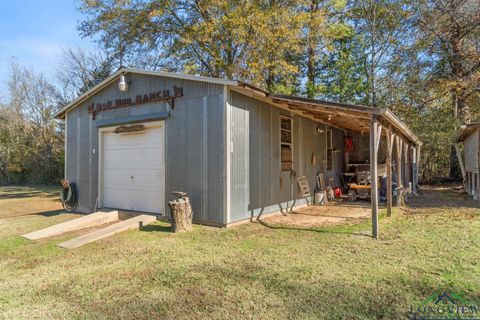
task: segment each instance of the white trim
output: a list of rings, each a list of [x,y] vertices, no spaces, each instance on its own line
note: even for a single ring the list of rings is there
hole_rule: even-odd
[[[98,208],[104,208],[103,201],[103,149],[104,145],[103,138],[103,134],[113,132],[118,125],[111,126],[99,128],[98,133]],[[154,128],[163,127],[164,143],[163,153],[165,168],[164,166],[163,183],[163,189],[165,193],[166,193],[166,146],[167,141],[166,136],[166,120],[161,120],[159,121],[155,121],[142,123],[147,129]],[[161,215],[166,216],[166,212],[165,203],[164,204],[163,212],[160,213]],[[165,200],[166,198],[166,194],[165,195]]]
[[[97,149],[98,155],[98,184],[97,197],[98,201],[96,210],[103,207],[103,130],[109,128],[99,128],[98,133],[98,151]]]
[[[62,116],[62,114],[75,107],[98,92],[99,91],[117,79],[120,75],[124,75],[130,73],[135,74],[155,76],[172,78],[185,80],[205,82],[217,84],[227,85],[231,85],[236,86],[240,84],[237,81],[215,78],[182,74],[168,72],[156,71],[140,70],[136,69],[122,68],[80,96],[67,105],[55,114],[57,118]]]
[[[225,153],[225,193],[224,197],[225,201],[224,208],[224,214],[225,224],[229,223],[231,219],[231,152],[233,151],[231,147],[231,106],[229,102],[230,94],[229,88],[225,84],[223,94],[225,110],[224,122],[225,138],[225,147],[224,145]]]

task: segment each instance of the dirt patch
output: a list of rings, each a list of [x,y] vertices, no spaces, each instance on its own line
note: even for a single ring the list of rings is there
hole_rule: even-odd
[[[340,203],[329,204],[322,206],[314,205],[293,210],[294,212],[283,215],[277,215],[259,219],[265,223],[282,225],[296,226],[305,228],[323,226],[330,226],[360,223],[371,218],[371,212],[370,203],[366,201],[362,201],[352,202],[344,201]],[[462,210],[465,212],[477,212],[480,207],[480,201],[475,200],[470,196],[464,193],[459,193],[454,190],[457,185],[450,184],[448,185],[423,185],[418,190],[418,196],[412,196],[406,207],[401,207],[400,211],[406,214],[419,214],[436,212],[437,213],[443,210]],[[384,203],[379,205],[384,208]]]
[[[294,210],[294,211],[285,215],[277,215],[260,219],[264,222],[270,224],[280,224],[285,225],[306,227],[325,226],[358,223],[370,218],[371,216],[371,210],[368,202],[359,202],[354,204],[340,203],[330,204],[321,206],[317,205],[313,205]]]
[[[458,185],[449,184],[441,186],[435,185],[424,185],[419,188],[419,196],[413,197],[412,201],[408,205],[408,209],[413,212],[417,209],[442,209],[453,208],[457,209],[480,208],[480,201],[475,200],[470,196],[463,192],[454,191]]]

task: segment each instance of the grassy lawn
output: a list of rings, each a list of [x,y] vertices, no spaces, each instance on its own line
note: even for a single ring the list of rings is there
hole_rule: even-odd
[[[248,224],[232,229],[221,229],[198,226],[189,234],[171,234],[168,224],[159,222],[145,227],[143,231],[131,231],[73,250],[57,249],[56,244],[72,237],[73,233],[35,242],[23,239],[19,235],[75,217],[62,211],[56,199],[58,194],[55,188],[16,188],[2,187],[0,191],[0,319],[406,319],[411,303],[419,303],[434,293],[446,291],[462,295],[466,301],[480,304],[480,210],[478,204],[447,189],[426,189],[422,198],[416,200],[412,208],[395,212],[394,217],[380,219],[380,239],[369,238],[370,225],[366,223],[358,225],[301,229],[278,225]]]

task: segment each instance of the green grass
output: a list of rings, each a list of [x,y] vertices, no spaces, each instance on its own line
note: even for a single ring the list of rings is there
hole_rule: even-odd
[[[246,224],[233,229],[221,229],[198,226],[189,234],[171,234],[167,224],[159,222],[145,227],[143,231],[131,231],[73,250],[64,250],[56,247],[57,243],[72,237],[71,234],[35,242],[22,239],[19,234],[69,219],[72,215],[23,215],[2,219],[3,201],[0,187],[0,319],[289,319],[405,319],[411,303],[419,303],[436,292],[448,291],[462,295],[466,301],[480,304],[480,212],[473,202],[466,202],[448,190],[429,191],[432,198],[438,197],[451,206],[418,208],[408,213],[395,212],[393,219],[382,216],[380,223],[380,237],[377,241],[369,237],[371,227],[369,223],[346,226],[303,229],[278,225]],[[35,202],[50,201],[47,190],[32,188],[28,193],[37,195],[30,200]],[[461,208],[456,201],[466,204]]]

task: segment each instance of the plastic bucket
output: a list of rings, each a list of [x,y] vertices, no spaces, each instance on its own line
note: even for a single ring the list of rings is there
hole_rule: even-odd
[[[315,191],[314,196],[314,203],[316,204],[323,205],[324,203],[324,195],[323,191]]]

